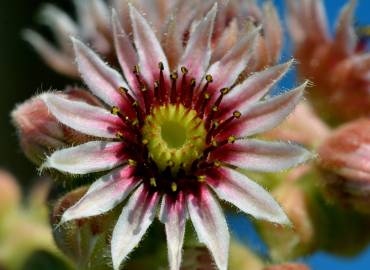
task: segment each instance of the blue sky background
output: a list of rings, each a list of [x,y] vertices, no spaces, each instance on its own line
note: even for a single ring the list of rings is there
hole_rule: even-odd
[[[311,256],[300,259],[304,262],[311,266],[312,270],[370,270],[370,247],[355,258],[344,258],[333,256],[323,252],[319,252]],[[258,236],[254,231],[253,226],[243,217],[233,216],[229,218],[230,226],[236,236],[253,247],[254,249],[263,254],[266,254],[266,248],[260,240]],[[370,25],[370,0],[357,0],[357,6],[355,18],[357,23],[360,25]],[[324,0],[329,21],[332,30],[334,27],[335,21],[341,8],[349,1],[345,0]],[[293,71],[285,79],[280,86],[287,89],[295,84],[295,75]],[[278,9],[281,15],[285,13],[284,0],[275,0],[274,2]],[[291,58],[291,54],[289,42],[285,46],[283,54],[283,60]]]

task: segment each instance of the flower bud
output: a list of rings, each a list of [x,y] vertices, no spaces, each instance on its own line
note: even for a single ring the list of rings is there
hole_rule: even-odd
[[[118,215],[117,211],[113,211],[107,214],[90,218],[75,220],[60,225],[60,221],[64,211],[75,204],[87,191],[87,187],[81,187],[68,193],[56,203],[51,218],[51,222],[54,227],[53,234],[55,241],[59,249],[77,265],[82,268],[89,266],[89,269],[108,269],[109,259],[103,260],[101,254],[109,253],[109,237],[114,221]]]
[[[2,170],[0,170],[0,220],[2,220],[3,216],[11,211],[15,210],[18,206],[20,202],[20,196],[21,198],[20,189],[14,177],[7,172]]]
[[[273,260],[279,261],[293,259],[309,253],[315,243],[315,229],[311,213],[309,197],[298,183],[286,182],[280,186],[273,192],[277,200],[282,207],[292,223],[291,227],[278,226],[267,222],[258,221],[257,225],[262,237],[270,249],[270,254]]]
[[[284,264],[268,266],[263,269],[264,270],[307,270],[311,269],[307,266],[303,264],[289,263],[288,264]]]
[[[343,205],[350,206],[361,212],[369,213],[370,191],[370,119],[358,119],[339,128],[326,140],[322,144],[319,149],[320,161],[319,165],[322,169],[323,175],[322,179],[324,184],[325,190],[336,200]]]
[[[79,141],[83,143],[86,139],[86,136],[82,135],[75,131],[70,129],[58,122],[56,118],[49,112],[46,105],[40,96],[36,96],[19,105],[12,113],[12,120],[18,131],[21,146],[26,156],[33,162],[38,165],[42,163],[46,155],[50,154],[53,150],[65,147],[69,144],[72,138],[75,143]],[[75,100],[83,100],[90,104],[97,105],[98,103],[94,97],[87,92],[80,89],[73,88],[69,88],[64,92],[60,92],[61,95],[65,95],[69,98]]]

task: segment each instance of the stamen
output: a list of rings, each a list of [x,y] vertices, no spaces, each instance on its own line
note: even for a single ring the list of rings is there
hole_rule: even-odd
[[[217,135],[220,132],[232,122],[233,120],[238,119],[241,117],[241,113],[238,111],[234,111],[232,116],[230,117],[226,120],[221,123],[213,132],[213,136]]]
[[[149,92],[147,90],[147,86],[146,86],[140,73],[140,69],[138,65],[135,65],[133,71],[134,74],[137,80],[144,100],[145,111],[147,115],[148,114],[150,113]]]
[[[187,83],[186,76],[188,72],[187,68],[183,66],[181,68],[182,75],[181,86],[181,93],[180,102],[184,104],[185,106],[186,102],[186,98],[187,90],[186,92]]]
[[[220,94],[212,108],[212,109],[206,120],[206,125],[205,123],[206,129],[209,129],[211,125],[211,121],[213,120],[215,116],[218,111],[219,106],[221,103],[224,96],[230,92],[230,88],[223,88],[220,90]]]
[[[208,88],[209,84],[213,82],[213,78],[211,74],[210,76],[209,74],[205,76],[206,81],[207,81],[202,90],[197,101],[195,109],[196,109],[198,112],[200,107],[203,103],[204,96]]]
[[[190,82],[189,94],[187,96],[187,101],[186,99],[185,105],[186,107],[190,107],[190,104],[191,106],[193,100],[193,96],[194,90],[196,86],[196,81],[193,77]]]
[[[202,118],[204,114],[206,106],[211,97],[209,94],[210,93],[205,93],[203,98],[202,103],[198,112],[200,118]]]
[[[164,101],[165,101],[167,93],[166,93],[164,77],[163,70],[164,70],[164,66],[162,62],[161,61],[158,65],[158,66],[160,70],[159,87],[159,101],[161,105]]]
[[[198,182],[202,182],[201,183],[205,182],[206,178],[206,176],[204,175],[199,175],[201,176],[197,176],[197,177]]]
[[[175,70],[172,74],[171,72],[170,78],[172,82],[171,91],[170,101],[172,104],[177,102],[176,101],[177,95],[176,97],[177,91],[177,86],[176,88],[177,84],[178,74]]]
[[[127,99],[130,104],[132,108],[135,112],[141,126],[143,123],[143,113],[142,109],[139,105],[137,101],[129,94],[129,90],[123,87],[121,87],[120,86],[119,91],[123,97],[124,96]]]

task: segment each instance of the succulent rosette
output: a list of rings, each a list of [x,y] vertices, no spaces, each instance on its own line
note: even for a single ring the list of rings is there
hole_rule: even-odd
[[[301,77],[309,79],[313,82],[309,97],[314,107],[324,119],[333,125],[361,117],[368,117],[370,112],[370,88],[369,77],[370,55],[363,40],[355,27],[353,17],[356,1],[350,1],[343,7],[336,24],[335,34],[331,36],[328,29],[328,24],[324,7],[322,0],[304,0],[300,1],[286,0],[289,8],[288,17],[288,25],[294,46],[294,55],[300,63],[298,70]]]
[[[287,169],[304,162],[311,157],[311,153],[299,145],[287,142],[258,140],[255,136],[275,127],[284,120],[301,100],[306,83],[277,96],[269,96],[270,90],[289,69],[293,61],[271,67],[246,75],[245,71],[257,65],[262,37],[260,33],[261,27],[248,24],[243,34],[227,49],[219,50],[214,45],[214,37],[219,22],[218,7],[216,2],[202,18],[192,17],[189,21],[190,31],[172,31],[170,42],[180,41],[181,50],[176,52],[162,44],[155,29],[133,5],[129,5],[130,28],[126,31],[119,14],[112,11],[112,38],[118,62],[123,72],[123,76],[100,58],[92,49],[76,38],[72,38],[77,67],[89,90],[104,103],[100,105],[74,99],[56,92],[42,94],[40,98],[57,121],[89,139],[86,143],[77,140],[72,147],[60,149],[48,156],[42,166],[42,170],[55,169],[65,174],[80,175],[101,172],[106,174],[93,183],[82,198],[62,214],[61,223],[99,215],[109,211],[120,204],[124,205],[113,231],[111,239],[111,252],[114,269],[118,269],[131,251],[137,246],[158,213],[159,219],[165,226],[167,238],[170,270],[180,269],[186,222],[190,218],[200,241],[208,247],[218,268],[225,270],[228,264],[229,234],[226,221],[216,196],[234,205],[244,212],[259,219],[287,225],[289,221],[283,210],[266,190],[240,172],[240,169],[262,172],[273,172]],[[179,15],[173,22],[182,21]]]
[[[136,7],[149,21],[167,57],[168,62],[171,68],[176,67],[185,47],[184,46],[192,30],[205,15],[216,1],[219,5],[218,12],[216,16],[214,30],[211,40],[211,47],[213,48],[212,61],[219,60],[227,50],[234,46],[239,38],[245,34],[248,25],[252,26],[258,24],[262,24],[264,35],[259,35],[253,59],[247,70],[252,71],[263,68],[268,65],[275,64],[279,59],[282,46],[282,27],[276,10],[271,2],[266,2],[261,9],[254,0],[249,0],[245,2],[241,0],[205,0],[201,1],[195,0],[184,1],[176,0],[155,0],[151,1],[141,0],[113,0],[109,1],[97,0],[73,0],[77,17],[75,19],[55,5],[47,4],[41,9],[39,22],[49,27],[56,42],[51,42],[36,31],[29,29],[25,30],[23,36],[33,47],[47,64],[56,71],[65,75],[79,78],[79,73],[74,62],[74,54],[70,36],[78,37],[107,59],[114,65],[118,65],[115,53],[114,38],[112,34],[110,20],[110,9],[112,5],[117,11],[117,19],[126,33],[131,34],[132,26],[129,13],[129,3]]]

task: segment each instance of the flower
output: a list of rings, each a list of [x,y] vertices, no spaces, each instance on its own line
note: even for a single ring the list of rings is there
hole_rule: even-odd
[[[193,0],[186,1],[170,0],[158,0],[154,1],[138,0],[112,0],[107,3],[101,0],[74,0],[77,16],[77,23],[67,14],[59,8],[50,4],[44,6],[40,15],[41,21],[51,29],[57,44],[53,45],[37,32],[29,29],[24,32],[24,37],[34,48],[49,66],[58,72],[68,76],[78,77],[79,73],[74,63],[74,55],[72,45],[70,41],[70,36],[77,36],[106,58],[113,64],[117,65],[114,48],[114,39],[110,29],[109,12],[111,4],[117,11],[117,19],[126,33],[131,36],[132,28],[128,9],[129,3],[137,7],[148,19],[167,56],[170,67],[176,67],[179,57],[183,52],[190,33],[197,23],[207,12],[214,2],[220,3],[211,42],[213,48],[212,61],[219,60],[237,41],[246,31],[246,23],[250,27],[261,23],[265,36],[258,36],[255,53],[246,71],[253,71],[262,69],[268,65],[275,64],[279,59],[282,46],[282,29],[277,12],[271,2],[266,2],[261,9],[254,0],[249,0],[247,4],[239,0],[209,0],[205,1]]]
[[[81,143],[86,142],[87,136],[83,134],[79,133],[60,123],[53,115],[48,112],[48,108],[40,97],[37,96],[17,106],[11,115],[13,123],[17,129],[22,149],[27,157],[33,162],[38,165],[43,163],[46,155],[49,154],[57,149],[64,148],[72,143]],[[99,105],[101,104],[95,97],[85,90],[73,87],[67,87],[64,92],[59,94],[71,100],[81,100],[93,105]]]
[[[85,174],[103,171],[107,173],[95,182],[78,202],[63,213],[61,223],[103,214],[128,199],[114,228],[111,241],[111,252],[114,269],[118,269],[127,256],[138,244],[155,217],[160,207],[159,220],[164,223],[167,237],[170,270],[179,269],[186,222],[189,215],[200,241],[210,250],[219,269],[226,270],[228,263],[229,233],[224,215],[214,195],[233,204],[246,213],[258,218],[281,224],[289,224],[289,220],[270,194],[257,184],[239,172],[237,168],[256,171],[273,172],[289,168],[307,160],[312,155],[301,146],[291,143],[263,141],[250,137],[275,127],[291,112],[302,97],[306,83],[290,91],[275,97],[265,97],[270,89],[288,70],[292,61],[257,72],[244,79],[239,76],[245,69],[258,39],[260,28],[256,27],[240,38],[219,60],[212,62],[211,40],[217,11],[216,3],[202,20],[197,22],[190,33],[184,51],[177,61],[177,67],[170,69],[165,52],[150,25],[135,7],[130,6],[134,46],[121,25],[117,14],[113,11],[112,22],[113,34],[117,56],[125,78],[99,58],[97,54],[77,39],[72,38],[78,68],[89,89],[104,102],[106,106],[93,106],[81,101],[74,101],[52,92],[41,95],[51,114],[63,124],[79,132],[96,138],[86,143],[56,151],[47,158],[41,169],[53,168],[68,174]]]
[[[353,25],[353,12],[356,1],[351,1],[343,8],[337,23],[336,32],[334,37],[330,37],[329,33],[323,4],[321,0],[313,0],[301,1],[289,0],[287,2],[289,7],[288,20],[288,25],[295,48],[295,56],[300,63],[298,70],[301,77],[310,79],[313,83],[309,96],[316,110],[331,124],[336,124],[353,119],[369,115],[370,111],[370,88],[369,77],[370,55],[361,45],[364,41],[358,40],[355,29]]]
[[[326,190],[330,193],[332,198],[334,198],[342,204],[351,206],[360,212],[369,213],[368,205],[370,198],[370,119],[366,118],[353,121],[341,126],[332,133],[321,145],[318,151],[320,158],[319,164],[323,171],[325,176],[322,180]]]

